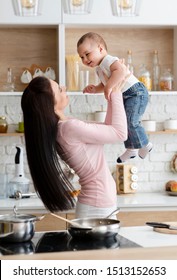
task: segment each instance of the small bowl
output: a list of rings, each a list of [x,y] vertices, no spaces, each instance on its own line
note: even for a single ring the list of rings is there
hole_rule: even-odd
[[[177,120],[173,119],[175,120],[170,119],[169,120],[165,120],[164,125],[164,129],[167,130],[177,130]]]

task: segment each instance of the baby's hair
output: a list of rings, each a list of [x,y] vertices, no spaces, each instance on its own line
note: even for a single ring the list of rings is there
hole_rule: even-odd
[[[101,44],[104,46],[105,50],[107,50],[107,46],[105,41],[104,40],[99,34],[93,32],[89,32],[85,34],[78,40],[77,44],[77,48],[87,39],[91,39],[96,42],[96,43]]]

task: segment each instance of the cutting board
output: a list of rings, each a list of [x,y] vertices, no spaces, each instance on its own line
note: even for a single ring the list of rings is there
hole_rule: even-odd
[[[155,228],[154,226],[153,230],[160,233],[171,234],[177,234],[177,230],[173,230],[166,228]],[[163,223],[169,224],[175,226],[177,226],[177,222],[165,222]]]

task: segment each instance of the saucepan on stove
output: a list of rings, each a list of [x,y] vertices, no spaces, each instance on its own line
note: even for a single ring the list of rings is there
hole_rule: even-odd
[[[110,218],[113,214],[118,213],[120,209],[119,208],[115,210],[110,214],[110,215],[104,218],[81,218],[72,220],[68,220],[52,213],[50,214],[60,219],[64,220],[69,223],[68,230],[70,234],[73,238],[91,238],[105,238],[117,235],[118,232],[120,227],[120,221],[115,219],[110,219]]]
[[[85,218],[81,219],[75,219],[71,221],[76,222],[80,225],[80,227],[76,227],[70,224],[68,228],[68,230],[70,234],[73,238],[81,238],[85,237],[98,238],[105,238],[117,235],[118,232],[120,227],[120,221],[118,220],[106,218],[101,218],[103,219],[97,218]]]
[[[19,214],[16,212],[16,208],[14,206],[14,212],[15,213],[11,214],[0,215],[0,242],[25,242],[31,240],[34,235],[35,231],[35,223],[36,221],[40,221],[44,216],[37,217],[37,216],[26,214]]]

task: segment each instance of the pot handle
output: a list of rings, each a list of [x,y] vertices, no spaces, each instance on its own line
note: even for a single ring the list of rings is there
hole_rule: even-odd
[[[35,221],[40,221],[46,216],[44,215],[40,216],[36,216]]]

